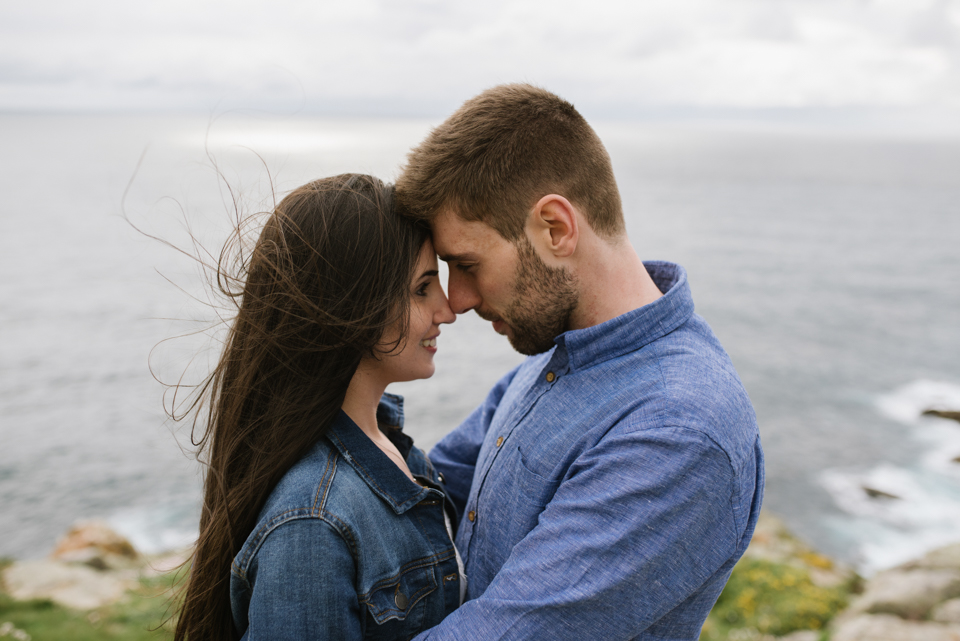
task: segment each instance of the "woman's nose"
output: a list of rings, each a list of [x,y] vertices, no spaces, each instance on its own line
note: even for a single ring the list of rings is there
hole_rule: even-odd
[[[442,303],[436,312],[434,317],[436,324],[448,324],[454,322],[456,319],[456,315],[451,308],[449,300],[445,294],[441,294],[442,298]]]

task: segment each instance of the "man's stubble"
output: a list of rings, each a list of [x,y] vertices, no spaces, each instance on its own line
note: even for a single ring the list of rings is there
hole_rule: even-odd
[[[552,348],[556,337],[569,329],[570,319],[579,299],[577,278],[565,268],[556,268],[546,265],[537,254],[533,246],[525,236],[521,236],[516,245],[518,250],[518,265],[515,277],[513,299],[504,312],[504,319],[512,330],[510,341],[515,350],[524,355],[540,354]]]

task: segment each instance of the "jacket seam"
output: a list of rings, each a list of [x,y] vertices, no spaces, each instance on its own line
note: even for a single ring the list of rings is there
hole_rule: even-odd
[[[337,467],[337,451],[331,448],[327,456],[326,467],[321,476],[321,480],[314,498],[313,508],[319,515],[325,505],[329,490],[332,486]],[[328,477],[328,470],[330,473]]]
[[[339,525],[347,525],[330,514],[333,519],[337,520],[338,524],[333,523],[326,515],[316,513],[313,509],[303,508],[294,508],[281,513],[271,519],[258,529],[254,539],[255,543],[248,550],[241,561],[234,561],[232,568],[233,572],[240,578],[247,582],[246,570],[252,560],[257,554],[269,535],[285,524],[295,521],[313,519],[325,523],[348,543],[352,553],[356,547],[350,544],[352,537],[346,536]]]

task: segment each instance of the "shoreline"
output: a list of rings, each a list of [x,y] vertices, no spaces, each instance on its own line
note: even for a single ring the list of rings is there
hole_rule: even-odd
[[[752,540],[702,629],[700,641],[915,641],[960,641],[960,541],[864,579],[850,566],[825,556],[796,537],[778,516],[763,511]],[[0,636],[25,641],[62,638],[64,626],[89,625],[94,638],[99,638],[94,630],[109,624],[111,630],[127,630],[109,639],[172,638],[169,619],[177,582],[189,559],[189,548],[148,555],[140,552],[102,521],[84,521],[71,528],[48,557],[41,560],[6,560],[0,564]],[[139,636],[159,626],[159,632],[149,637]]]

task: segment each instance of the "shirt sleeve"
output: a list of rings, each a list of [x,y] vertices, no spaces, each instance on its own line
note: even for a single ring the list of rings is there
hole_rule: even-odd
[[[701,588],[736,553],[739,537],[732,502],[736,479],[727,454],[708,437],[694,429],[663,427],[608,434],[574,462],[540,516],[536,526],[516,545],[486,591],[457,610],[436,627],[417,637],[417,641],[539,639],[548,631],[551,641],[598,639],[634,639]],[[482,506],[477,518],[510,518],[510,515],[483,515]]]
[[[247,577],[251,589],[248,610],[248,626],[245,637],[248,641],[285,640],[358,640],[362,639],[358,600],[354,586],[356,572],[353,558],[345,542],[329,524],[317,518],[289,520],[269,533],[257,552]]]
[[[484,439],[504,393],[516,374],[519,366],[505,375],[491,390],[482,404],[474,410],[462,424],[446,436],[430,451],[429,456],[435,468],[443,475],[446,488],[458,511],[462,516],[469,494],[477,459]]]

